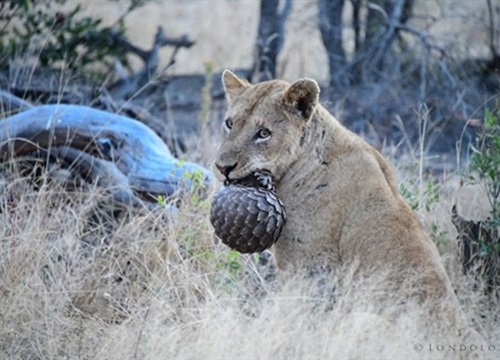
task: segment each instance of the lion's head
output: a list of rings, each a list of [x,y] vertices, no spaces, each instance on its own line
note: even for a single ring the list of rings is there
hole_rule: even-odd
[[[319,95],[319,86],[314,80],[306,79],[300,79],[292,84],[282,81],[276,80],[259,83],[252,85],[245,80],[239,78],[227,69],[223,74],[223,83],[228,103],[228,109],[222,126],[225,138],[218,151],[215,163],[217,177],[221,180],[235,180],[243,178],[259,170],[268,170],[278,181],[297,158],[305,128],[311,118],[318,103]]]

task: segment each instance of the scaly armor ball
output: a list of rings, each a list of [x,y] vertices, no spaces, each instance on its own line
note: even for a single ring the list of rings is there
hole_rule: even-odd
[[[231,183],[227,183],[215,194],[212,204],[210,218],[211,222],[215,229],[215,234],[226,245],[242,253],[248,253],[261,252],[273,245],[278,239],[287,219],[283,204],[276,194],[272,176],[263,172],[257,172],[251,176]]]

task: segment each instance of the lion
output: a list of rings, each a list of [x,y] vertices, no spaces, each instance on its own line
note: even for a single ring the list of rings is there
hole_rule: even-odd
[[[241,179],[259,170],[268,171],[276,178],[277,193],[287,210],[287,222],[279,239],[272,249],[280,276],[298,274],[331,273],[342,279],[342,272],[349,268],[354,278],[365,279],[376,274],[384,275],[378,292],[381,301],[399,292],[402,305],[413,300],[419,303],[433,302],[433,313],[447,314],[463,323],[463,315],[436,246],[427,235],[418,218],[399,192],[391,167],[378,150],[346,128],[319,103],[320,88],[315,80],[304,78],[291,83],[275,80],[252,84],[226,69],[222,76],[228,107],[223,126],[226,135],[216,155],[215,165],[217,178],[222,181]]]

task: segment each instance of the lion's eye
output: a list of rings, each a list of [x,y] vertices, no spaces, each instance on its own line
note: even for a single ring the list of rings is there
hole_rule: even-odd
[[[270,137],[271,135],[271,134],[270,130],[266,129],[267,128],[263,128],[259,130],[256,135],[257,135],[257,139],[266,139]]]
[[[225,127],[229,130],[231,130],[233,126],[233,121],[229,118],[225,120]]]

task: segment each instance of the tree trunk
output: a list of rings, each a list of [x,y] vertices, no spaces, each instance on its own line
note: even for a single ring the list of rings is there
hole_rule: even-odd
[[[318,17],[319,27],[324,45],[328,54],[329,74],[329,84],[332,89],[347,86],[350,82],[350,75],[347,68],[347,63],[345,51],[342,42],[342,14],[345,0],[319,0],[318,5]]]
[[[392,45],[398,33],[398,25],[403,24],[410,18],[414,0],[369,0],[367,6],[367,13],[365,35],[363,43],[356,51],[354,55],[355,74],[357,80],[368,80],[378,76],[384,72],[384,61],[392,52]]]
[[[279,50],[283,41],[282,40],[283,35],[280,30],[280,15],[278,10],[279,6],[279,0],[261,0],[260,5],[260,19],[258,31],[257,48],[257,57],[256,62],[254,65],[254,76],[258,82],[273,79],[276,75],[276,62]]]
[[[353,7],[352,14],[353,19],[354,41],[354,50],[355,54],[359,50],[361,43],[361,9],[363,4],[362,0],[351,0],[352,6]]]

